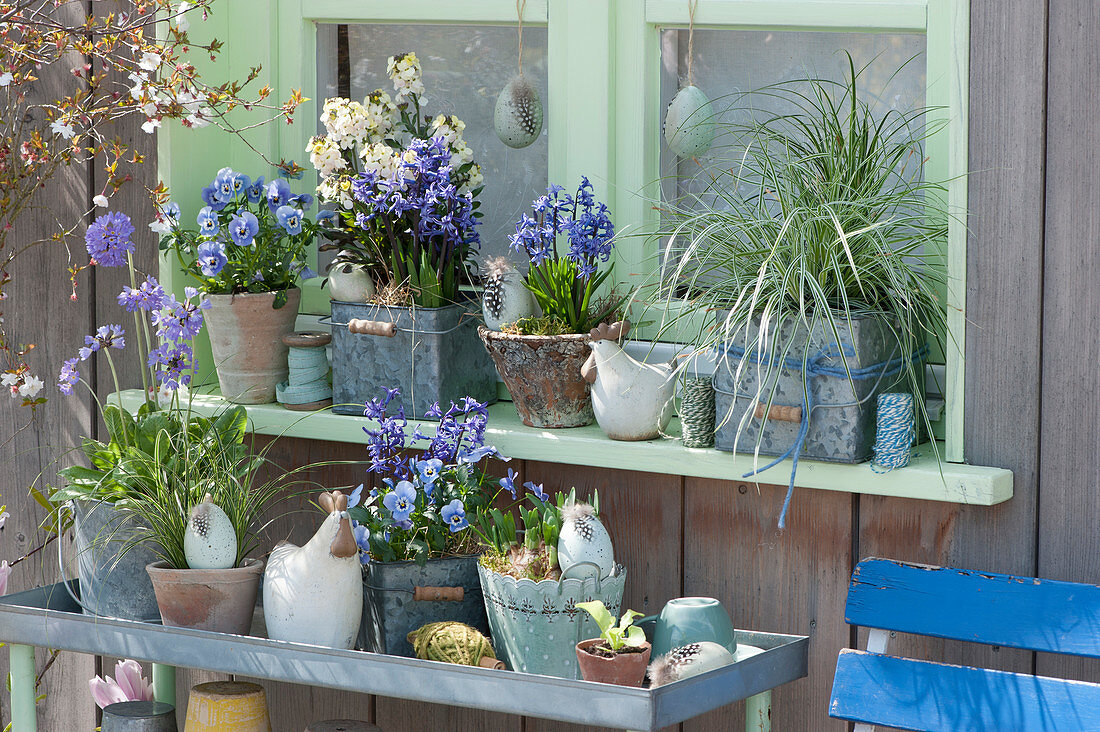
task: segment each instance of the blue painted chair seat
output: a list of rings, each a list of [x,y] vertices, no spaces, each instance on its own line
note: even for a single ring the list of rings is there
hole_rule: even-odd
[[[902,563],[883,559],[866,559],[856,566],[849,589],[845,616],[848,623],[876,629],[1053,653],[1100,657],[1100,586]],[[829,713],[834,718],[903,729],[952,732],[959,730],[1100,730],[1100,684],[915,660],[878,653],[844,649],[838,659]]]

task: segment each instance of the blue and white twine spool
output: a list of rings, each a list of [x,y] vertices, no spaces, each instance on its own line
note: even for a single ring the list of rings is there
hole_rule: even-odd
[[[307,331],[287,334],[283,338],[283,343],[289,347],[288,358],[289,375],[288,380],[276,385],[276,399],[288,409],[303,411],[322,408],[331,404],[332,390],[328,380],[329,368],[325,347],[332,338],[328,333]]]
[[[885,393],[879,395],[877,401],[876,440],[873,446],[874,457],[871,467],[875,473],[885,473],[908,465],[912,455],[912,447],[916,436],[913,395],[906,393]]]

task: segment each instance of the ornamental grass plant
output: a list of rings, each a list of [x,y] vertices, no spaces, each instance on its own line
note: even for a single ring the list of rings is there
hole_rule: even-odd
[[[813,77],[783,82],[735,97],[734,103],[752,108],[748,122],[718,122],[734,163],[731,168],[708,167],[701,170],[707,182],[703,192],[665,205],[663,284],[647,302],[670,310],[685,299],[689,307],[665,320],[661,334],[688,322],[696,311],[717,313],[717,327],[697,333],[696,347],[718,350],[722,366],[735,372],[735,382],[748,368],[759,369],[757,399],[771,406],[777,373],[790,353],[802,354],[804,378],[811,334],[824,332],[835,346],[850,381],[852,353],[842,347],[845,332],[854,339],[854,320],[867,316],[882,318],[906,363],[899,378],[915,395],[921,418],[930,427],[923,401],[923,364],[916,356],[927,343],[946,344],[944,250],[950,217],[944,182],[923,180],[924,143],[943,125],[933,121],[934,107],[918,107],[876,115],[858,93],[859,71],[848,55],[848,74],[841,83]],[[741,419],[738,433],[753,415],[750,409]]]

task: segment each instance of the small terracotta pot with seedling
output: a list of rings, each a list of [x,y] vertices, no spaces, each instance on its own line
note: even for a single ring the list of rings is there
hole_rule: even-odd
[[[651,653],[651,646],[640,627],[631,625],[635,619],[641,617],[641,613],[631,610],[625,612],[617,625],[614,618],[601,601],[577,603],[576,607],[589,612],[602,631],[600,637],[583,641],[577,644],[576,651],[583,680],[627,686],[640,687],[643,683]]]

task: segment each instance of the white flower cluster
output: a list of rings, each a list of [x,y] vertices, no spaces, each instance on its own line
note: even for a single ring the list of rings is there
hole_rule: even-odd
[[[205,105],[206,98],[197,88],[186,84],[173,94],[158,89],[156,83],[150,80],[148,73],[137,73],[131,72],[128,77],[133,84],[129,91],[132,98],[142,103],[141,109],[147,118],[146,122],[142,124],[142,129],[147,133],[153,133],[161,124],[160,115],[162,110],[177,104],[187,110],[189,114],[183,121],[184,126],[199,128],[209,125],[213,115],[209,107]],[[140,66],[147,71],[151,61]],[[144,54],[150,56],[155,54]]]
[[[330,138],[326,136],[316,136],[311,138],[306,149],[310,156],[310,160],[313,165],[321,174],[322,178],[327,178],[348,166],[338,145]]]
[[[363,147],[360,156],[364,172],[374,172],[382,178],[390,178],[396,173],[399,163],[397,152],[383,142],[377,142]]]
[[[411,95],[421,96],[425,90],[422,80],[422,72],[420,63],[415,53],[410,52],[396,56],[390,57],[387,63],[387,72],[393,83],[396,93],[396,100],[399,104],[407,97]]]
[[[459,182],[458,189],[460,193],[468,193],[483,183],[484,179],[480,166],[475,164],[469,171],[462,173],[457,173],[463,166],[473,161],[474,154],[472,149],[464,139],[463,134],[466,124],[455,115],[448,116],[440,114],[432,120],[429,129],[429,134],[434,138],[441,138],[446,143],[451,154],[451,167],[456,172],[455,181]]]
[[[0,386],[8,388],[12,398],[22,397],[28,399],[36,397],[44,386],[44,382],[37,377],[24,371],[8,371],[0,375]]]
[[[345,209],[351,209],[354,202],[351,186],[351,178],[347,176],[334,176],[323,180],[316,190],[321,201],[329,203],[336,203]]]
[[[368,130],[368,121],[366,109],[358,102],[338,97],[326,99],[320,121],[325,125],[328,135],[328,139],[344,150],[351,149],[362,141],[366,139]]]
[[[400,116],[396,105],[385,91],[380,89],[367,95],[363,101],[363,105],[367,119],[367,126],[370,142],[378,142],[382,140],[393,130],[400,120]]]

